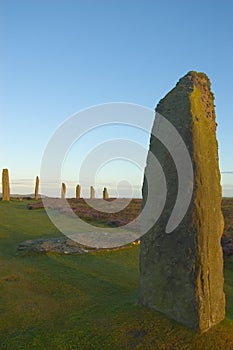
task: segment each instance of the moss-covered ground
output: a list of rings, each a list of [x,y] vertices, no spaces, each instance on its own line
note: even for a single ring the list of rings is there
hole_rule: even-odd
[[[233,349],[233,257],[226,258],[225,265],[225,289],[227,301],[227,315],[226,320],[206,333],[201,335],[187,329],[173,321],[169,320],[161,314],[153,310],[138,306],[137,301],[138,279],[139,275],[138,266],[139,246],[116,251],[100,252],[76,256],[52,254],[45,254],[17,255],[17,245],[24,240],[42,237],[56,237],[61,235],[49,220],[44,209],[32,210],[27,209],[28,200],[20,202],[16,200],[9,203],[0,202],[0,350],[37,349],[49,350],[58,349],[88,349],[102,350],[141,349],[146,350],[175,349],[179,350],[186,349],[205,350]]]

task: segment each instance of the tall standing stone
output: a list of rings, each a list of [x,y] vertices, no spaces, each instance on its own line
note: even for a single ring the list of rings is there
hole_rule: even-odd
[[[61,197],[63,200],[66,196],[66,187],[65,183],[62,183],[61,190]]]
[[[39,178],[37,175],[36,179],[35,188],[35,197],[34,195],[35,200],[38,200],[39,196]]]
[[[166,233],[166,226],[176,201],[179,184],[177,170],[171,155],[160,140],[151,134],[150,150],[160,163],[166,177],[167,193],[165,206],[158,220],[141,239],[140,256],[140,277],[139,302],[163,313],[169,317],[189,327],[204,332],[225,318],[225,298],[223,290],[223,259],[220,241],[223,231],[224,224],[221,209],[221,197],[220,174],[218,160],[218,147],[216,137],[216,126],[213,95],[210,89],[210,83],[208,78],[204,73],[188,72],[177,84],[158,104],[156,111],[171,123],[181,136],[190,154],[194,172],[193,192],[191,202],[183,219],[177,227],[170,233]],[[156,173],[149,162],[150,158],[148,154],[143,187],[143,207],[145,207],[148,194],[153,190],[153,186],[159,186]],[[148,184],[145,177],[149,174],[154,179],[154,183]],[[156,132],[156,118],[153,133]]]
[[[81,190],[81,186],[78,184],[76,187],[76,199],[80,199]]]
[[[91,186],[90,189],[90,198],[93,199],[95,198],[95,190],[93,186]]]
[[[2,174],[2,200],[5,201],[10,201],[10,189],[9,178],[9,174],[8,169],[3,169]]]
[[[105,200],[109,198],[109,195],[106,187],[104,187],[103,194],[103,199],[105,199]]]

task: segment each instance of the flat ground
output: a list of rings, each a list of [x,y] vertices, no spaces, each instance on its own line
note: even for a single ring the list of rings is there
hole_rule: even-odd
[[[79,256],[53,254],[49,253],[45,254],[17,255],[17,247],[19,243],[27,239],[46,237],[57,237],[62,234],[52,225],[43,208],[36,210],[27,210],[28,201],[20,202],[16,200],[9,203],[0,202],[0,349],[16,350],[21,349],[44,349],[48,350],[75,349],[109,349],[113,350],[134,349],[158,350],[165,349],[185,349],[206,350],[233,349],[233,256],[225,257],[225,289],[227,304],[227,319],[203,335],[199,335],[168,319],[161,314],[153,310],[138,306],[137,301],[139,272],[138,268],[139,246],[132,247],[117,251],[99,252]],[[233,235],[233,200],[224,200],[223,207],[226,224],[226,235]],[[116,225],[120,223],[111,222],[107,225]]]

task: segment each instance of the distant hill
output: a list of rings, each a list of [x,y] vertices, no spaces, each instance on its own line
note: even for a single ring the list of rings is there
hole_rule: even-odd
[[[32,199],[34,198],[34,194],[11,194],[10,197],[13,198],[32,198]],[[45,198],[48,196],[42,195],[39,194],[38,197],[41,198]],[[0,193],[0,198],[2,198],[2,193]]]

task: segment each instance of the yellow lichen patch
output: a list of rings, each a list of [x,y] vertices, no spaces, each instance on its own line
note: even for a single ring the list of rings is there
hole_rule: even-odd
[[[191,112],[192,116],[193,148],[194,149],[193,156],[195,188],[193,219],[193,225],[197,233],[197,246],[199,253],[199,270],[197,273],[197,294],[199,299],[201,327],[208,329],[211,325],[224,318],[225,312],[225,298],[222,290],[223,282],[223,270],[222,251],[220,243],[220,238],[222,235],[224,226],[221,208],[221,197],[220,174],[218,162],[218,147],[216,137],[216,128],[214,106],[213,95],[208,88],[208,80],[201,76],[201,80],[194,87],[193,91],[190,95]]]

